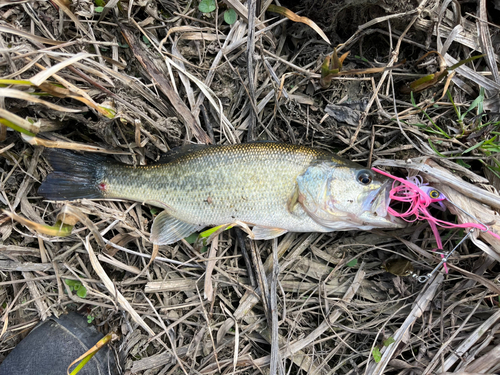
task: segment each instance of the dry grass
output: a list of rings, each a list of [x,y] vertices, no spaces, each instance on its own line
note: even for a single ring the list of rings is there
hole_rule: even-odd
[[[222,144],[267,139],[327,148],[366,165],[392,165],[395,174],[419,173],[498,232],[499,197],[498,93],[500,89],[498,26],[491,23],[500,12],[482,1],[463,4],[461,11],[447,1],[397,2],[381,7],[360,2],[334,7],[334,2],[304,1],[301,15],[311,17],[343,51],[351,50],[345,69],[392,66],[403,60],[415,61],[430,50],[438,50],[449,65],[483,52],[486,57],[463,65],[442,82],[412,97],[399,91],[402,85],[437,70],[436,61],[429,58],[417,67],[410,63],[377,75],[337,77],[329,89],[319,88],[319,69],[325,55],[334,49],[305,25],[292,23],[272,14],[253,18],[237,0],[226,0],[209,16],[199,13],[196,3],[181,1],[111,2],[99,14],[93,1],[0,2],[0,79],[19,80],[0,87],[0,116],[40,136],[34,138],[0,127],[0,206],[37,223],[52,225],[63,204],[43,201],[35,191],[50,170],[43,157],[43,145],[110,153],[123,162],[144,164],[172,148],[189,142]],[[425,223],[394,232],[310,234],[288,234],[276,240],[252,242],[234,229],[220,233],[203,253],[185,241],[155,249],[148,239],[153,214],[150,207],[129,201],[78,201],[68,206],[81,220],[70,237],[48,237],[0,215],[0,360],[42,319],[74,309],[89,317],[103,333],[119,332],[122,340],[113,344],[122,372],[142,374],[220,373],[395,374],[498,373],[500,345],[499,271],[500,245],[490,236],[475,232],[474,242],[466,241],[449,261],[449,274],[439,273],[426,283],[385,272],[381,264],[397,257],[411,261],[415,274],[426,275],[440,262],[431,231]],[[464,236],[461,231],[442,230],[448,251]],[[221,20],[226,6],[237,9],[238,21],[230,27]],[[84,299],[73,292],[65,280],[79,280],[88,292]],[[461,222],[472,220],[453,210]],[[480,105],[466,112],[478,96]],[[25,101],[26,94],[38,93],[32,101]],[[381,350],[379,362],[372,353]]]

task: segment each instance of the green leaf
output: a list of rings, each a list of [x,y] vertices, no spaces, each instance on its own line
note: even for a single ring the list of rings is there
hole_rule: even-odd
[[[457,164],[458,164],[464,167],[469,169],[470,167],[471,169],[471,165],[466,163],[466,162],[461,159],[458,159],[456,160]]]
[[[498,170],[499,169],[494,167],[487,165],[486,166],[499,180],[500,178],[500,171]],[[485,162],[483,161],[482,161],[483,163]]]
[[[481,147],[485,142],[486,141],[482,141],[473,146],[462,152],[462,156],[463,155],[472,151],[477,148]]]
[[[69,287],[71,291],[76,291],[78,296],[82,298],[85,298],[87,294],[87,290],[83,284],[78,280],[75,280],[65,279],[65,282]]]
[[[364,57],[357,55],[353,56],[357,59],[358,59],[366,63],[370,64],[369,60]]]
[[[378,347],[375,347],[372,351],[372,355],[376,363],[379,363],[381,361],[382,357],[381,353]]]
[[[116,111],[113,110],[113,109],[101,106],[98,106],[107,113],[105,116],[110,119],[114,119],[116,116]]]
[[[215,0],[201,0],[201,1],[198,8],[203,13],[209,13],[215,10],[216,9],[216,5]]]
[[[480,89],[480,93],[478,98],[478,108],[477,113],[479,114],[483,114],[484,110],[484,89],[482,86]]]
[[[500,151],[500,145],[488,144],[490,143],[485,142],[481,148],[483,150],[487,151],[491,153],[499,153]]]
[[[106,4],[104,0],[95,0],[94,2],[96,6],[104,7]]]
[[[208,237],[215,232],[226,225],[227,224],[222,224],[224,225],[221,225],[211,228],[200,233],[200,238],[206,238]],[[231,226],[227,226],[227,227],[225,230],[231,229],[233,227]]]
[[[96,7],[94,9],[95,14],[96,13],[102,13],[104,9],[104,7],[100,6]]]
[[[142,37],[143,42],[148,46],[152,45],[151,44],[150,40],[144,35]]]
[[[410,96],[411,104],[415,107],[417,107],[417,104],[414,97],[413,92],[413,91],[410,92]]]
[[[357,265],[358,261],[357,259],[354,259],[352,260],[346,264],[346,266],[351,267],[353,267]]]
[[[471,104],[469,108],[467,109],[466,113],[467,113],[479,106],[484,100],[484,97],[480,95],[471,103]]]
[[[462,65],[477,59],[484,57],[486,55],[478,55],[470,57],[467,59],[462,60],[455,64],[450,67],[447,68],[448,71],[454,70]]]
[[[87,290],[83,285],[79,285],[81,286],[77,289],[77,293],[78,297],[82,298],[86,298],[87,294]]]
[[[92,315],[87,315],[87,320],[88,324],[91,324],[95,318],[96,317],[90,316]]]
[[[15,124],[7,119],[1,118],[0,120],[0,124],[4,125],[14,130],[32,137],[34,137],[37,135],[27,130],[20,126]]]
[[[78,280],[75,280],[65,279],[65,282],[69,287],[71,291],[77,290],[78,288],[81,284]]]
[[[198,236],[198,233],[194,233],[184,239],[190,244],[192,244],[197,240]]]
[[[390,337],[388,338],[387,339],[383,341],[383,345],[386,347],[387,347],[393,343],[395,342],[394,338]]]
[[[231,25],[236,22],[237,16],[237,15],[234,9],[230,8],[224,12],[224,19],[227,24]]]
[[[429,139],[428,138],[428,142],[430,146],[438,156],[445,158],[445,156],[438,151],[433,142]],[[438,143],[440,142],[435,142]]]

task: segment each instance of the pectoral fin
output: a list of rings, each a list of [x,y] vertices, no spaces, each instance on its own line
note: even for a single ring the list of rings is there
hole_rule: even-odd
[[[150,239],[154,244],[161,245],[171,244],[176,242],[205,227],[185,222],[184,222],[173,217],[167,211],[163,211],[155,218],[152,226]]]
[[[287,232],[287,230],[285,229],[278,228],[274,228],[262,226],[254,226],[252,230],[253,235],[255,240],[263,240],[272,239],[280,236]]]
[[[299,189],[297,184],[294,189],[293,193],[290,197],[287,203],[288,212],[293,213],[298,202],[299,194]]]

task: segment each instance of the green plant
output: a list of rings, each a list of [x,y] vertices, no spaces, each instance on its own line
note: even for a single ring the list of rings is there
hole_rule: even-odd
[[[383,341],[383,345],[386,347],[387,347],[393,343],[395,342],[394,338],[390,337],[388,338],[387,339]]]
[[[381,351],[380,351],[379,347],[375,347],[372,351],[372,355],[374,359],[375,362],[378,363],[381,361],[382,357]],[[395,342],[394,338],[390,337],[382,342],[384,347],[388,347],[390,345]]]
[[[375,362],[378,363],[381,361],[382,357],[382,355],[379,348],[377,347],[375,347],[372,351],[372,355],[374,359]]]
[[[488,126],[492,129],[496,127],[500,126],[500,121],[490,121],[482,122],[487,117],[484,108],[484,88],[480,88],[479,94],[465,110],[455,103],[450,91],[445,92],[451,104],[456,116],[455,122],[459,125],[460,131],[458,134],[449,134],[442,128],[438,126],[431,116],[427,113],[425,109],[420,108],[416,103],[412,92],[410,92],[411,104],[422,113],[427,121],[422,123],[412,124],[427,133],[443,137],[447,139],[458,139],[467,137],[473,133],[478,133],[484,128]],[[478,139],[475,144],[457,154],[450,156],[459,156],[468,154],[475,150],[479,150],[484,154],[489,157],[500,152],[500,132],[490,131],[484,132],[485,136],[482,140]],[[494,165],[487,165],[484,160],[480,160],[490,171],[500,178],[500,163],[497,159],[493,158]],[[444,142],[438,139],[431,140],[429,137],[428,142],[430,146],[439,157],[447,157],[438,151],[438,145]],[[460,159],[456,159],[457,163],[466,168],[471,168],[471,165]],[[439,108],[437,104],[433,104],[435,108]],[[411,125],[405,122],[409,126]],[[472,138],[477,139],[477,137]]]
[[[86,298],[87,294],[87,290],[83,284],[78,280],[74,280],[66,279],[65,282],[69,287],[71,291],[75,291],[80,298]]]
[[[145,43],[147,47],[150,47],[151,45],[151,43],[149,39],[144,35],[142,37],[143,42]]]
[[[198,9],[203,13],[210,13],[216,10],[216,1],[214,0],[201,0],[199,4]],[[234,9],[230,8],[224,12],[224,21],[228,24],[230,25],[236,22],[237,16],[236,11],[235,13]]]
[[[216,5],[215,0],[201,0],[199,4],[199,10],[203,13],[209,13],[215,10],[216,9]]]
[[[235,23],[237,18],[237,15],[234,9],[230,8],[224,12],[224,19],[227,24],[231,25]]]
[[[447,134],[444,130],[439,127],[427,113],[427,112],[419,107],[418,106],[413,95],[413,92],[410,92],[411,102],[412,106],[417,109],[421,110],[421,111],[428,120],[432,126],[427,125],[423,124],[417,124],[415,125],[422,128],[426,131],[433,134],[440,135],[450,140],[451,136]]]
[[[90,325],[94,320],[96,318],[91,315],[87,315],[87,321]]]
[[[353,267],[357,265],[358,261],[356,258],[350,261],[345,265],[348,267]]]
[[[473,101],[467,110],[462,114],[460,108],[456,106],[449,90],[447,91],[447,95],[449,99],[452,104],[454,109],[457,116],[457,121],[461,127],[462,135],[465,131],[464,120],[467,114],[468,114],[473,110],[477,108],[477,112],[479,115],[483,113],[484,92],[484,88],[481,88],[479,96]]]
[[[477,59],[484,57],[484,55],[479,55],[470,57],[467,59],[462,60],[455,64],[450,67],[448,67],[444,58],[439,52],[435,51],[430,51],[418,59],[416,63],[418,63],[426,58],[430,55],[434,54],[438,56],[437,57],[439,64],[439,69],[436,73],[430,74],[420,78],[417,80],[410,83],[405,87],[401,87],[401,92],[406,93],[414,92],[414,93],[422,91],[436,86],[439,82],[443,81],[448,76],[445,86],[445,90],[447,88],[451,79],[450,73],[462,65]]]

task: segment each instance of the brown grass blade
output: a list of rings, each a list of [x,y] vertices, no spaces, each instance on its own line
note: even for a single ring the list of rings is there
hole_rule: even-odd
[[[300,16],[296,14],[290,10],[284,7],[271,4],[267,9],[268,11],[280,14],[295,22],[303,23],[307,25],[317,32],[321,37],[321,38],[329,44],[331,44],[330,40],[317,24],[308,18],[306,17]]]

